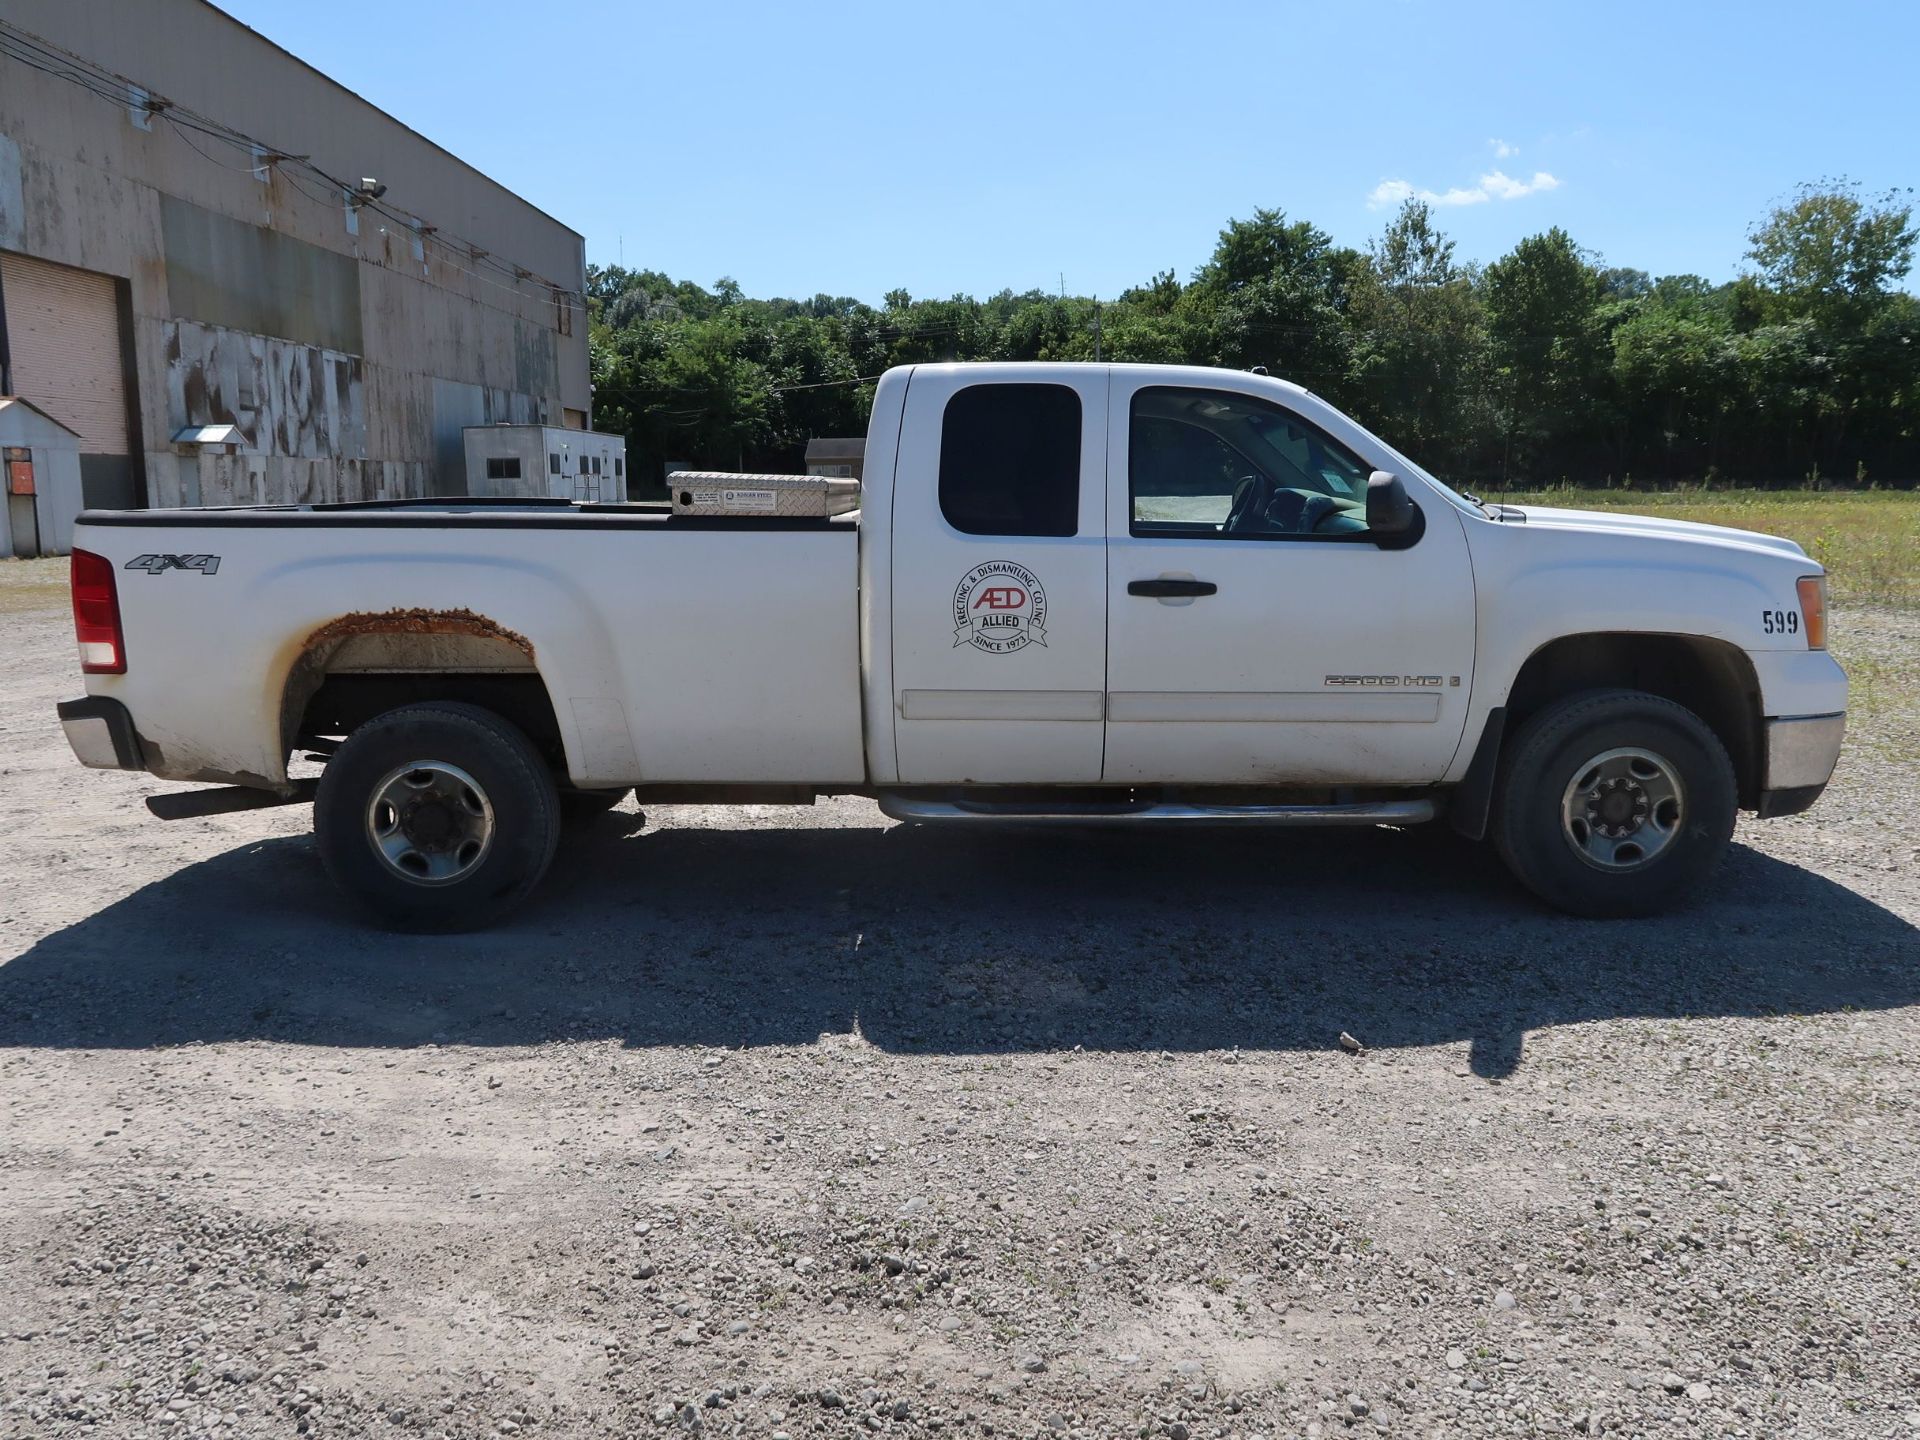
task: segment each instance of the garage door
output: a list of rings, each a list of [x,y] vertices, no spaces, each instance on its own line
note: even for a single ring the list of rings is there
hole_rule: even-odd
[[[15,255],[0,255],[0,283],[15,392],[80,435],[82,454],[125,456],[129,450],[120,327],[114,280],[109,276]]]

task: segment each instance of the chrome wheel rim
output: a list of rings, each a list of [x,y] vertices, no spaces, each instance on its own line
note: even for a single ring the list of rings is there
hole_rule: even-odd
[[[494,838],[495,818],[488,796],[468,772],[445,762],[421,760],[396,768],[374,787],[365,818],[367,836],[374,852],[389,872],[408,883],[424,886],[443,886],[466,878],[484,862]]]
[[[1600,752],[1578,768],[1564,793],[1561,809],[1563,835],[1584,861],[1602,870],[1621,872],[1643,868],[1664,853],[1681,831],[1685,817],[1685,791],[1676,769],[1665,758],[1636,746]]]

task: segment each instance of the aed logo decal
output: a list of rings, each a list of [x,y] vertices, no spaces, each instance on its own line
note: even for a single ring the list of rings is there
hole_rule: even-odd
[[[1047,598],[1039,577],[1014,561],[989,561],[973,567],[960,581],[953,595],[954,647],[969,644],[989,654],[1011,654],[1031,644],[1046,645]]]

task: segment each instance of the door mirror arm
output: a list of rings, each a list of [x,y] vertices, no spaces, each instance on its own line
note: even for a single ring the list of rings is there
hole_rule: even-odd
[[[1374,471],[1368,480],[1365,508],[1368,537],[1382,549],[1404,549],[1415,543],[1424,531],[1424,514],[1410,496],[1402,480],[1392,472]]]

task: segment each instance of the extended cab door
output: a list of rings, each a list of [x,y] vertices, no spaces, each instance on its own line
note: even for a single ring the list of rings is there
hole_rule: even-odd
[[[1402,476],[1422,511],[1424,528],[1406,548],[1383,548],[1365,534],[1364,497],[1373,464],[1278,397],[1206,382],[1165,384],[1121,368],[1112,372],[1109,714],[1104,779],[1111,781],[1247,784],[1418,784],[1440,780],[1462,738],[1474,660],[1475,596],[1463,522],[1456,509],[1411,476]]]
[[[1096,782],[1101,776],[1107,597],[1105,548],[1107,371],[1091,367],[918,367],[906,397],[893,493],[891,563],[894,730],[899,779],[903,783]]]

